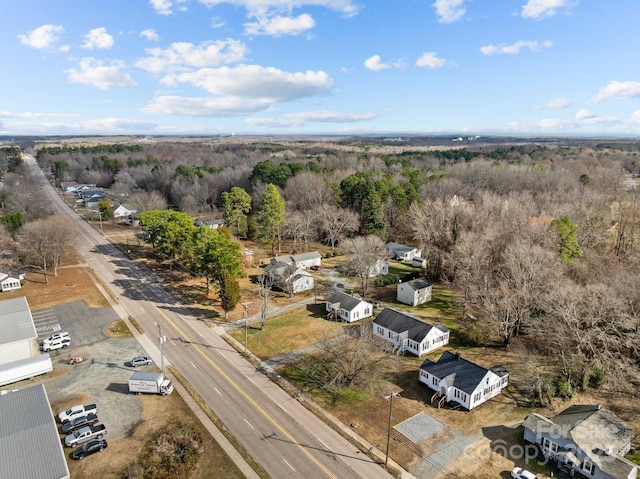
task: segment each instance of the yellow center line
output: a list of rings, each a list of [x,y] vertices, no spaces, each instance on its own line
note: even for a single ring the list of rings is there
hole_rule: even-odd
[[[333,474],[308,451],[305,447],[300,444],[279,424],[262,408],[234,381],[210,358],[193,342],[190,343],[202,357],[206,361],[225,379],[259,412],[276,428],[308,457],[315,463],[330,477],[337,479]],[[162,311],[152,302],[152,305],[175,329],[182,337],[190,341],[188,336]],[[143,295],[145,294],[140,291]]]

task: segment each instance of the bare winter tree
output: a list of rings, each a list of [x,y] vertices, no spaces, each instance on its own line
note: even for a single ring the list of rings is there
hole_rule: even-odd
[[[360,226],[359,216],[351,210],[337,207],[332,205],[324,204],[316,210],[318,219],[320,220],[320,229],[326,240],[331,246],[333,252],[337,243],[349,235],[357,231]]]
[[[273,295],[272,286],[273,288],[273,282],[267,274],[258,275],[258,291],[259,311],[259,315],[261,322],[261,330],[264,328],[270,305]]]
[[[289,211],[286,215],[284,225],[284,234],[293,240],[293,249],[298,251],[298,245],[303,246],[303,251],[308,253],[308,244],[317,237],[317,218],[314,211],[307,210],[301,211]]]
[[[282,196],[292,208],[300,211],[311,210],[325,204],[332,204],[333,200],[331,192],[323,176],[315,173],[305,171],[298,174],[288,180]]]
[[[348,268],[356,273],[360,281],[363,296],[368,295],[368,287],[372,272],[379,261],[385,258],[386,254],[385,244],[377,235],[368,235],[344,240],[341,247],[349,258]]]
[[[336,337],[325,338],[322,342],[323,359],[320,363],[322,380],[326,387],[365,387],[378,379],[381,370],[380,363],[395,361],[395,356],[390,353],[392,348],[391,344],[374,335],[370,326],[362,325],[357,327],[350,327],[342,334]]]
[[[128,203],[135,208],[139,212],[155,210],[167,210],[168,204],[164,195],[156,190],[148,192],[145,191],[133,194],[128,200]]]
[[[57,270],[65,248],[71,245],[73,238],[73,229],[69,220],[58,216],[52,216],[46,219],[26,224],[20,231],[17,241],[19,257],[25,266],[36,268],[44,274],[45,280],[48,284],[48,276],[52,273],[57,277]]]

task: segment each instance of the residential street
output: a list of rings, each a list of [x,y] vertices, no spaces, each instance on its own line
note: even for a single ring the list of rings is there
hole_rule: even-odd
[[[167,340],[163,347],[165,365],[171,364],[180,372],[231,432],[273,478],[358,478],[391,478],[385,470],[334,431],[297,401],[259,372],[209,326],[190,314],[188,310],[143,271],[106,241],[103,236],[67,207],[48,183],[32,157],[27,162],[42,179],[43,193],[51,198],[51,202],[58,213],[71,217],[78,229],[76,248],[115,297],[109,298],[120,318],[133,317],[144,330],[147,337],[140,342],[159,365],[161,356],[156,346],[159,323]]]

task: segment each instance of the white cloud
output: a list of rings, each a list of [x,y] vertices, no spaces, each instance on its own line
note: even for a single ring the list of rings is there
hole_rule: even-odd
[[[169,15],[173,13],[174,7],[177,7],[178,10],[184,10],[187,8],[183,5],[180,5],[186,2],[186,0],[149,0],[152,7],[158,14]]]
[[[105,49],[111,48],[113,46],[114,42],[113,36],[107,33],[106,28],[102,27],[90,30],[85,36],[85,41],[81,48],[88,49],[92,49],[96,48]]]
[[[615,99],[627,99],[640,97],[640,82],[628,81],[621,82],[619,81],[611,81],[607,86],[600,88],[597,94],[591,98],[591,102],[595,103]]]
[[[447,60],[438,57],[436,52],[426,52],[418,58],[416,62],[416,66],[423,67],[427,67],[431,69],[439,68],[443,66],[447,63]]]
[[[576,113],[575,118],[578,120],[584,120],[594,118],[597,116],[596,113],[590,111],[586,109],[581,109],[577,112]]]
[[[24,118],[28,119],[41,118],[67,118],[72,117],[72,115],[55,113],[40,113],[30,112],[14,113],[6,111],[0,111],[0,118]]]
[[[262,99],[242,98],[237,96],[215,97],[193,97],[193,98],[177,96],[160,96],[144,107],[141,111],[148,113],[171,115],[175,115],[205,117],[225,117],[238,116],[267,109],[271,104],[270,100]]]
[[[268,12],[290,13],[293,9],[305,6],[315,6],[322,7],[339,12],[346,16],[352,16],[358,13],[359,8],[357,4],[354,0],[199,0],[200,2],[209,7],[221,4],[229,4],[245,8],[251,16],[264,15]]]
[[[432,4],[438,17],[438,22],[443,23],[452,23],[460,19],[465,15],[466,11],[464,4],[466,0],[437,0]]]
[[[290,73],[271,67],[264,67],[257,65],[241,65],[234,67],[206,68],[194,72],[178,74],[173,77],[174,81],[178,83],[186,83],[203,89],[213,94],[246,98],[263,99],[269,102],[275,102],[290,101],[306,97],[328,94],[333,86],[333,82],[330,76],[322,71],[313,71]]]
[[[250,124],[258,126],[275,127],[300,127],[310,123],[352,123],[372,120],[378,116],[374,113],[344,113],[328,111],[312,111],[308,112],[302,112],[285,114],[283,118],[275,119],[250,118],[244,121]]]
[[[637,110],[630,115],[629,122],[634,125],[639,125],[640,123],[640,110]]]
[[[212,17],[210,23],[212,28],[220,28],[226,25],[225,24],[224,20],[221,17],[215,16],[216,17]]]
[[[374,55],[365,60],[364,65],[366,68],[372,71],[379,71],[385,69],[391,68],[391,65],[382,62],[380,55]]]
[[[216,66],[223,64],[238,62],[244,59],[247,49],[241,41],[230,39],[202,43],[197,46],[191,43],[185,42],[173,43],[167,49],[155,48],[145,50],[149,56],[136,62],[136,66],[145,70],[155,73],[178,71],[184,71],[194,67],[196,68]]]
[[[578,1],[570,0],[529,0],[522,8],[521,15],[525,18],[531,18],[537,20],[553,16],[556,14],[559,9],[563,8],[568,9],[576,5]]]
[[[296,17],[286,16],[258,17],[256,22],[248,23],[245,24],[245,33],[249,35],[269,35],[277,37],[283,35],[298,35],[315,27],[315,20],[309,14],[302,14]]]
[[[136,82],[130,78],[128,74],[122,71],[123,65],[120,61],[110,65],[105,65],[103,62],[90,57],[81,59],[78,68],[72,68],[66,71],[69,81],[86,85],[90,85],[105,90],[112,88],[132,88],[137,86]]]
[[[538,51],[543,48],[548,48],[553,46],[553,42],[549,41],[540,42],[536,41],[518,41],[515,43],[510,45],[504,44],[495,45],[491,44],[480,48],[481,52],[486,55],[503,54],[518,54],[523,49],[527,49],[533,52]]]
[[[95,119],[84,122],[84,128],[88,130],[103,131],[116,131],[120,130],[124,131],[139,130],[149,130],[157,127],[157,124],[152,122],[128,119],[116,118],[105,118],[101,119]]]
[[[49,48],[59,39],[59,35],[65,30],[61,25],[56,25],[46,24],[48,25],[43,25],[32,30],[25,35],[17,35],[21,42],[21,43],[34,48],[41,49]]]
[[[151,28],[152,29],[146,29],[140,32],[139,36],[145,38],[150,41],[157,41],[159,40],[159,36],[155,30]]]
[[[542,106],[537,106],[534,108],[538,109],[542,108],[549,109],[564,109],[570,107],[572,103],[571,99],[566,97],[560,97],[549,100]]]

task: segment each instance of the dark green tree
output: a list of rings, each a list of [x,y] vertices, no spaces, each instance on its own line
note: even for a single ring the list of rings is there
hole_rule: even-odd
[[[212,284],[216,287],[221,288],[222,281],[225,274],[237,279],[245,276],[241,261],[241,245],[232,239],[230,230],[223,228],[214,229],[203,226],[195,229],[191,240],[192,246],[190,253],[190,266],[193,272],[206,278],[207,294]]]
[[[284,222],[285,216],[285,204],[278,190],[274,184],[268,184],[264,192],[261,205],[257,213],[256,217],[259,233],[259,237],[265,245],[270,246],[272,254],[275,254],[276,245],[280,236],[281,228]]]
[[[0,218],[0,222],[6,226],[10,233],[14,233],[18,231],[26,222],[26,217],[24,213],[20,212],[13,213],[8,213]]]
[[[221,196],[223,213],[225,223],[231,228],[238,237],[247,235],[247,216],[251,209],[251,196],[242,188],[235,186],[228,192],[223,192]]]
[[[160,253],[163,257],[169,260],[171,267],[175,260],[187,257],[189,255],[192,244],[192,237],[194,226],[192,218],[185,213],[171,210],[153,210],[140,213],[139,218],[141,227],[146,236],[145,240],[152,245],[156,252]]]
[[[219,289],[220,289],[219,295],[224,313],[224,319],[228,320],[228,312],[233,310],[240,300],[241,294],[240,285],[234,275],[227,271],[222,271]]]
[[[560,256],[563,260],[568,261],[582,256],[583,251],[579,244],[576,236],[577,228],[571,219],[566,216],[552,220],[552,224],[558,236],[558,247],[560,252]]]

